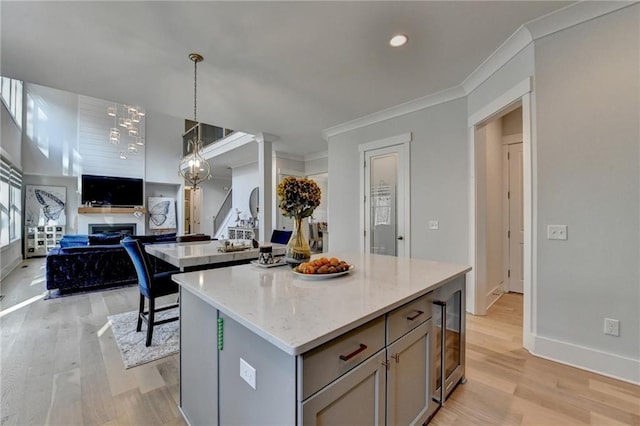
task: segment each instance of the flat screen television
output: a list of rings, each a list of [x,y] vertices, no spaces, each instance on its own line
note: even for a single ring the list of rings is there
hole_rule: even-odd
[[[144,204],[143,193],[143,179],[88,175],[82,175],[82,204],[86,206],[89,202],[92,206],[115,206],[122,207],[141,206]]]

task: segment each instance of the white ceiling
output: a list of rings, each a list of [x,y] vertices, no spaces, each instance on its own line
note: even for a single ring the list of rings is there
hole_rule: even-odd
[[[187,58],[190,52],[202,53],[204,60],[198,67],[198,119],[207,123],[254,133],[265,132],[279,137],[274,149],[301,156],[327,150],[321,130],[460,84],[468,76],[521,25],[570,3],[553,1],[509,1],[269,2],[265,1],[191,2],[112,2],[4,1],[0,4],[1,22],[0,74],[25,81],[111,101],[141,105],[151,110],[182,118],[193,118],[193,63]],[[387,45],[390,36],[401,31],[409,36],[409,44],[394,50]]]

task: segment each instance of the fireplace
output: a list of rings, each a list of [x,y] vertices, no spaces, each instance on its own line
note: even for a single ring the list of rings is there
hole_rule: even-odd
[[[136,235],[136,223],[120,223],[108,224],[100,223],[98,224],[88,224],[88,234],[97,234],[99,233],[109,235],[119,235],[123,237],[129,235]]]

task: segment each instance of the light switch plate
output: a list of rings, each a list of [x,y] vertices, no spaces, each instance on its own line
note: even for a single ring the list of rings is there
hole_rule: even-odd
[[[547,239],[551,240],[567,240],[567,225],[548,225]]]
[[[429,220],[428,223],[429,229],[432,230],[438,230],[439,228],[439,221],[435,220]]]
[[[246,362],[244,359],[240,358],[240,377],[246,382],[255,390],[256,388],[256,369]]]

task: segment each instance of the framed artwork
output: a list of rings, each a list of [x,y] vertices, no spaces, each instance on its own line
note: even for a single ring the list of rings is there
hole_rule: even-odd
[[[176,218],[175,199],[163,197],[149,197],[148,200],[149,224],[149,229],[175,229],[177,225],[176,222]]]
[[[65,212],[66,200],[66,187],[62,186],[44,186],[26,185],[25,200],[25,225],[30,226],[61,225],[66,225],[66,216]]]

